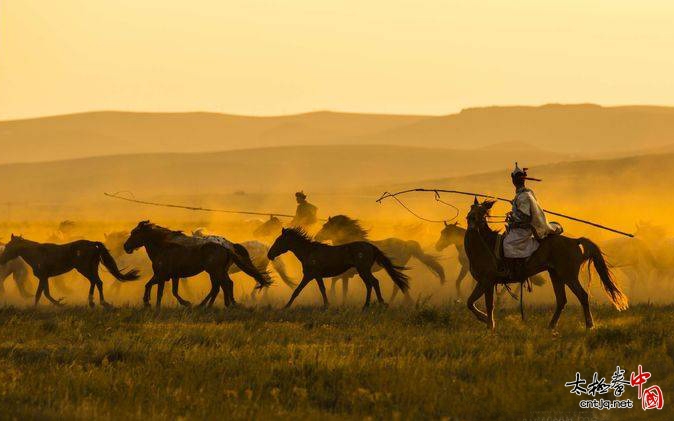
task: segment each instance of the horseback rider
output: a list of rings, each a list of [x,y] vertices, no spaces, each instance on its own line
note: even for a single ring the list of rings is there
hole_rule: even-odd
[[[317,222],[317,207],[310,203],[306,199],[307,197],[303,190],[295,193],[296,200],[298,204],[297,206],[295,215],[290,225],[296,227],[300,227],[305,229]]]
[[[539,248],[539,241],[552,234],[561,234],[563,230],[561,225],[555,222],[548,223],[546,216],[533,191],[525,186],[525,180],[542,181],[538,179],[528,177],[526,168],[520,168],[517,163],[511,174],[512,182],[516,189],[515,196],[512,202],[512,211],[507,214],[506,220],[508,225],[503,242],[503,254],[506,259],[510,279],[523,281],[525,277],[523,273],[526,260]]]

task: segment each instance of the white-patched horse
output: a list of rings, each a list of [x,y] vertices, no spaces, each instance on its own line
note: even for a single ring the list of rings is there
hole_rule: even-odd
[[[266,270],[270,264],[278,274],[282,281],[290,288],[295,288],[296,284],[288,274],[285,265],[280,257],[270,261],[267,256],[270,247],[259,241],[254,240],[238,243],[247,250],[254,265],[261,270]],[[224,246],[231,249],[234,243],[222,236],[207,234],[205,229],[200,228],[193,231],[192,235]],[[233,274],[241,271],[235,264],[230,267],[229,273]],[[258,289],[254,288],[251,294],[252,299],[256,297]],[[265,288],[263,293],[266,294],[268,288]]]

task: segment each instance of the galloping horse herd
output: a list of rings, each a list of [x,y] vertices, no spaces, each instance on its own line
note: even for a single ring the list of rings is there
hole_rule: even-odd
[[[104,297],[103,283],[99,275],[100,263],[120,282],[135,281],[141,276],[137,269],[120,270],[114,257],[144,248],[152,264],[152,275],[145,285],[143,303],[149,307],[152,289],[156,285],[156,307],[160,308],[165,282],[171,281],[173,295],[182,306],[191,306],[190,302],[179,295],[180,280],[206,272],[210,278],[211,289],[198,305],[211,307],[222,290],[225,306],[236,304],[231,273],[242,271],[256,281],[256,290],[268,288],[273,282],[267,267],[271,264],[283,282],[295,288],[285,308],[290,306],[309,282],[316,280],[325,306],[329,304],[324,280],[330,278],[332,293],[341,279],[343,296],[347,295],[349,280],[358,274],[366,289],[364,308],[369,307],[373,290],[379,303],[386,306],[376,272],[383,269],[394,284],[392,301],[400,291],[410,302],[408,277],[405,272],[411,258],[417,259],[444,284],[445,273],[436,256],[424,252],[418,242],[391,238],[379,241],[370,240],[358,221],[341,214],[328,219],[313,238],[300,228],[283,228],[270,247],[258,241],[233,243],[224,238],[197,231],[191,235],[159,226],[149,221],[142,221],[128,234],[106,236],[106,243],[84,240],[79,240],[63,244],[39,243],[13,234],[0,255],[0,288],[8,274],[13,274],[20,292],[24,297],[29,295],[25,287],[28,265],[39,282],[33,301],[37,305],[43,294],[52,304],[63,305],[50,292],[49,279],[76,270],[90,282],[88,300],[91,307],[95,306],[94,295],[97,290],[101,306],[109,306]],[[500,236],[488,226],[488,216],[494,202],[474,200],[467,217],[467,229],[455,224],[445,224],[435,248],[438,252],[453,244],[458,251],[460,271],[456,281],[457,294],[460,294],[460,282],[470,273],[477,283],[467,301],[468,308],[490,329],[494,329],[494,295],[497,284],[521,283],[503,276],[496,253]],[[566,303],[565,286],[577,297],[583,309],[586,327],[593,327],[588,295],[578,278],[583,263],[593,264],[609,299],[619,311],[628,308],[628,299],[614,281],[599,247],[588,239],[554,235],[543,240],[539,249],[526,263],[526,272],[529,278],[546,271],[549,275],[556,299],[556,309],[548,327],[554,328]],[[291,280],[279,256],[287,252],[293,253],[302,265],[302,278],[297,285]],[[474,303],[485,296],[486,312],[479,310]],[[115,239],[122,250],[117,255]]]

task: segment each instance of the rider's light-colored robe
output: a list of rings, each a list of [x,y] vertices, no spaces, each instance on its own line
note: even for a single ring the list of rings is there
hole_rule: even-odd
[[[503,248],[504,256],[508,258],[526,258],[532,255],[539,247],[539,243],[536,239],[542,239],[551,234],[558,234],[562,232],[562,227],[556,223],[549,223],[542,208],[538,202],[533,192],[526,188],[519,188],[512,203],[513,209],[511,218],[514,220],[515,224],[509,228],[503,242]],[[523,221],[527,226],[524,227],[516,226]],[[523,216],[524,221],[518,219]]]

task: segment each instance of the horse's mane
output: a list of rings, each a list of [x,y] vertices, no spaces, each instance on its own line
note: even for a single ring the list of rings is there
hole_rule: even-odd
[[[333,224],[349,236],[351,236],[366,239],[368,238],[368,230],[364,229],[361,225],[359,220],[353,219],[345,215],[337,215],[333,217],[330,217],[328,223]]]
[[[18,235],[16,235],[11,238],[10,242],[14,241],[15,242],[19,242],[20,244],[24,244],[31,245],[40,244],[39,242],[27,239],[22,236]],[[5,246],[9,244],[8,242]]]
[[[179,230],[172,230],[150,222],[149,221],[145,222],[144,220],[146,226],[152,230],[163,234],[167,237],[188,237],[183,231]]]
[[[299,227],[292,227],[290,228],[284,229],[284,234],[308,243],[324,244],[315,240],[303,229]]]
[[[490,235],[494,235],[499,234],[501,230],[499,229],[493,230],[489,224],[488,218],[491,212],[490,208],[487,208],[483,222],[482,226],[486,233]],[[492,203],[492,204],[496,202],[497,201],[491,200],[486,200],[482,203],[483,207],[485,204]]]

